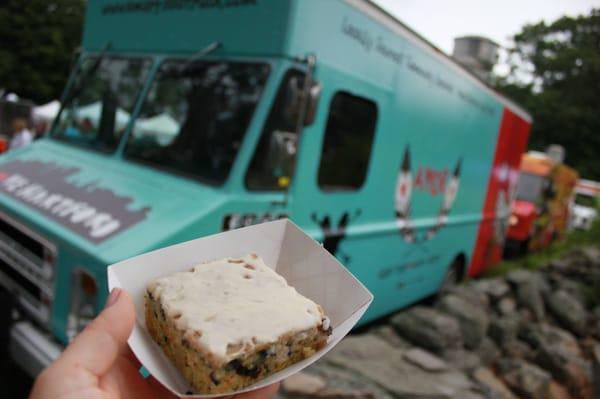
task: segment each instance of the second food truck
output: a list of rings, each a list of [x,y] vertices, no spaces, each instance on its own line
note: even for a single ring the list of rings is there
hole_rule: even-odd
[[[557,239],[564,237],[569,224],[575,186],[578,179],[576,171],[564,164],[561,159],[542,152],[531,151],[522,155],[520,167],[521,171],[516,194],[512,207],[508,233],[507,250],[517,251],[522,254],[526,253],[530,250],[539,250],[545,248]]]

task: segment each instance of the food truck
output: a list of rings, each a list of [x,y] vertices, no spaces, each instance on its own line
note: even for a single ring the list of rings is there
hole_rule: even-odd
[[[20,313],[11,328],[11,349],[20,364],[33,374],[50,361],[101,309],[107,296],[106,266],[126,258],[182,241],[279,218],[290,218],[336,257],[376,295],[364,323],[430,295],[467,275],[475,275],[500,259],[521,155],[526,146],[531,118],[524,109],[498,94],[410,29],[368,0],[214,0],[192,1],[152,0],[108,0],[88,2],[81,53],[61,100],[62,107],[47,138],[0,158],[0,283],[9,290]]]
[[[578,179],[576,171],[564,164],[562,160],[543,152],[530,151],[522,156],[520,167],[521,171],[509,222],[507,245],[507,251],[516,251],[523,254],[531,250],[540,250],[551,244],[554,240],[562,238],[566,232],[569,224],[575,185]]]

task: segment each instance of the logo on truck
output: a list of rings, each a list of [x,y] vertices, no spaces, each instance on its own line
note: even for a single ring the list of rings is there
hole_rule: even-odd
[[[328,215],[324,215],[320,220],[315,212],[311,214],[311,219],[320,226],[323,236],[323,247],[334,256],[340,257],[343,262],[347,264],[351,261],[350,256],[339,250],[339,245],[346,237],[346,229],[349,223],[361,215],[361,210],[356,210],[352,217],[349,212],[344,212],[337,223],[337,227],[333,226],[332,218]]]
[[[67,178],[78,173],[80,169],[76,167],[63,167],[55,163],[47,163],[39,161],[12,160],[0,166],[0,192],[5,194],[25,204],[88,240],[98,244],[145,219],[150,208],[146,207],[138,210],[129,210],[128,205],[132,202],[131,198],[116,195],[109,189],[97,187],[94,183],[85,184],[80,186],[67,182]]]
[[[411,157],[409,148],[407,145],[400,166],[396,182],[395,199],[394,199],[396,223],[403,240],[408,243],[416,243],[431,240],[447,222],[448,215],[454,203],[459,187],[459,181],[462,163],[462,158],[459,158],[448,182],[447,176],[449,173],[445,170],[441,172],[436,172],[430,169],[425,170],[419,169],[416,179],[413,180],[411,165]],[[443,192],[443,197],[440,208],[434,224],[422,234],[419,237],[413,226],[411,218],[411,204],[413,194],[417,188],[429,190],[433,195]]]

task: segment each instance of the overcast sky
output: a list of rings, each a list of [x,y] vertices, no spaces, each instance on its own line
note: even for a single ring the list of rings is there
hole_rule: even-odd
[[[453,41],[455,37],[472,34],[486,36],[503,46],[507,46],[510,42],[508,38],[518,32],[524,24],[537,22],[543,19],[547,22],[551,22],[565,14],[572,16],[589,13],[592,7],[600,7],[600,0],[505,0],[497,1],[475,0],[372,0],[385,9],[447,53],[451,53],[453,48]]]

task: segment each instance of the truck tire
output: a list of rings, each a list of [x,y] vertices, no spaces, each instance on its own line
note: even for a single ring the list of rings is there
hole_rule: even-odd
[[[446,273],[438,291],[435,297],[440,297],[449,292],[455,286],[462,281],[464,274],[463,268],[465,263],[463,255],[457,255],[453,260],[449,267],[447,269]]]

